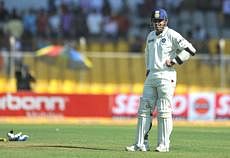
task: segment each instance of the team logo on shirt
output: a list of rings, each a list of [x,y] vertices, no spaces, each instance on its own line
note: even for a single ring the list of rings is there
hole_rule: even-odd
[[[163,37],[161,40],[162,43],[165,43],[166,41],[165,37],[164,39]]]

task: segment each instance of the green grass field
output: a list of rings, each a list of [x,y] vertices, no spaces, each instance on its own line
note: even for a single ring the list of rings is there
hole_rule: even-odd
[[[11,124],[0,124],[0,137],[5,137],[7,132],[12,129],[16,131],[21,131],[30,136],[29,140],[24,142],[0,142],[0,157],[3,158],[145,158],[149,157],[154,158],[162,157],[167,158],[230,158],[230,131],[229,127],[174,127],[171,141],[172,143],[171,151],[168,153],[158,153],[154,151],[156,140],[156,126],[151,130],[150,137],[151,152],[128,152],[124,151],[124,147],[133,143],[135,131],[135,126],[129,126],[87,125],[46,125],[31,125],[23,124],[25,125]]]

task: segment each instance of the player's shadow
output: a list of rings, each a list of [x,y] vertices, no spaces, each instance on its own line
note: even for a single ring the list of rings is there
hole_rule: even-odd
[[[77,146],[63,145],[27,145],[27,147],[31,147],[46,148],[61,148],[65,149],[63,148],[68,149],[78,149],[93,150],[97,150],[102,151],[100,150],[109,151],[117,151],[113,149],[102,148],[90,147]]]

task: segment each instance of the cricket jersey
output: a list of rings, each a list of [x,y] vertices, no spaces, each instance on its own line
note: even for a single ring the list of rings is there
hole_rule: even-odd
[[[172,67],[167,67],[165,63],[166,63],[166,60],[173,59],[177,59],[179,54],[179,60],[182,62],[186,60],[190,57],[189,53],[185,51],[182,51],[186,48],[190,48],[194,50],[195,52],[195,48],[184,38],[177,32],[167,27],[165,27],[163,31],[160,35],[157,36],[155,31],[153,31],[149,33],[146,41],[145,56],[146,69],[152,71],[150,72],[169,70],[174,70],[174,68]],[[176,62],[177,64],[181,64],[180,62]]]

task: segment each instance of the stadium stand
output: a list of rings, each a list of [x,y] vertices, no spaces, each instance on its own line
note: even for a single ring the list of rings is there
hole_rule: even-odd
[[[132,92],[132,85],[127,83],[122,83],[118,85],[118,91],[121,93],[127,94]]]
[[[77,82],[79,83],[76,83],[75,93],[84,94],[89,94],[90,92],[90,84],[82,82]]]
[[[12,93],[12,92],[16,92],[16,79],[15,78],[11,78],[7,80],[6,85],[6,91]]]
[[[191,17],[192,15],[192,20],[194,25],[196,26],[197,25],[204,26],[205,24],[205,18],[203,12],[199,10],[195,10],[194,12],[193,10]]]
[[[115,44],[112,42],[104,42],[101,47],[102,47],[102,52],[115,52]]]
[[[48,92],[48,88],[49,84],[47,79],[37,79],[36,83],[33,88],[34,91],[38,93],[47,93]]]
[[[116,52],[127,52],[125,53],[129,52],[129,43],[126,41],[122,39],[118,40],[118,41],[116,45],[116,50],[115,48]]]
[[[218,52],[218,39],[210,39],[208,42],[209,53],[212,55],[219,53]]]
[[[76,85],[76,81],[72,80],[65,79],[62,83],[62,86],[59,86],[63,89],[61,91],[64,93],[68,94],[72,94],[75,93]]]
[[[135,94],[141,94],[143,91],[143,83],[134,83],[132,87],[132,92]]]
[[[230,39],[226,39],[228,40],[225,40],[225,44],[224,53],[229,54],[230,54]]]
[[[90,85],[89,92],[89,93],[94,94],[102,94],[104,91],[104,85],[101,83],[93,83]]]
[[[9,72],[8,67],[9,59],[7,55],[11,53],[12,47],[9,42],[9,38],[10,32],[3,28],[7,26],[9,21],[17,19],[24,27],[22,34],[16,41],[16,45],[15,52],[16,56],[22,56],[22,63],[29,65],[37,80],[33,87],[35,92],[46,92],[53,93],[57,92],[70,93],[106,93],[127,92],[141,93],[142,87],[145,77],[144,53],[146,33],[150,32],[149,23],[150,11],[148,6],[150,1],[144,0],[132,0],[132,4],[121,2],[123,7],[118,7],[115,11],[109,3],[100,9],[96,8],[87,7],[77,1],[62,1],[62,3],[58,3],[54,0],[47,4],[41,3],[46,6],[42,9],[34,7],[35,8],[21,8],[17,4],[16,13],[11,13],[12,5],[6,0],[4,0],[5,4],[4,8],[6,11],[4,15],[0,17],[0,33],[2,38],[0,40],[0,49],[3,56],[1,64],[0,81],[0,91],[15,92],[15,80]],[[228,21],[222,9],[223,1],[210,0],[198,1],[184,0],[182,1],[177,1],[177,6],[171,5],[170,1],[151,1],[152,6],[160,7],[165,6],[169,15],[169,26],[178,31],[184,36],[191,41],[198,51],[197,57],[184,64],[183,68],[178,67],[178,92],[182,92],[188,89],[195,90],[199,87],[214,87],[219,88],[223,79],[220,78],[222,70],[225,75],[225,88],[230,86],[229,68],[230,52],[230,29],[228,26]],[[37,58],[35,54],[36,50],[50,44],[70,45],[88,56],[94,67],[87,70],[80,70],[72,69],[68,66],[68,62],[58,58],[54,60],[53,59]],[[92,9],[96,9],[102,18],[100,32],[96,34],[89,33],[89,27],[87,24],[87,17]],[[223,50],[225,65],[221,67],[220,56],[221,52],[219,44],[220,39],[225,39],[225,45]],[[139,41],[136,45],[140,48],[138,52],[130,51],[138,49],[133,49],[133,41],[137,36]],[[70,17],[70,23],[66,23],[66,19],[62,21],[67,9]],[[114,34],[110,36],[104,31],[105,23],[108,30],[112,30]],[[113,18],[113,24],[108,26],[108,20]],[[27,3],[37,4],[37,0],[31,0]],[[43,23],[33,23],[34,18]],[[51,12],[51,8],[60,12]],[[15,29],[17,35],[21,31]],[[61,26],[56,28],[56,33],[54,26]],[[68,28],[63,28],[64,24]],[[58,25],[53,24],[57,21]]]
[[[134,84],[135,83],[139,83],[144,81],[145,77],[145,71],[142,70],[145,70],[144,57],[142,56],[135,55],[137,56],[132,56],[131,58],[131,62],[130,66],[131,70],[128,71],[130,71],[132,76],[131,77],[131,78]]]
[[[99,71],[103,71],[104,74],[102,75],[104,76],[102,81],[99,83],[116,83],[117,79],[117,71],[119,68],[117,66],[117,60],[115,58],[111,58],[112,57],[108,58],[103,58],[103,68]]]
[[[101,83],[105,80],[104,79],[103,76],[104,78],[103,72],[104,74],[104,68],[105,68],[103,64],[104,62],[103,63],[104,59],[103,58],[99,58],[95,57],[96,58],[92,58],[91,60],[94,66],[92,67],[94,68],[89,70],[91,77],[90,77],[92,82]]]
[[[129,71],[128,67],[130,66],[129,58],[118,58],[117,61],[117,65],[118,65],[117,69],[119,70],[118,73],[119,78],[118,79],[119,83],[130,83],[130,73],[127,71]]]
[[[60,80],[56,79],[51,79],[50,81],[49,79],[48,88],[48,92],[51,93],[56,93],[61,89],[60,85],[61,86]]]
[[[2,77],[0,79],[0,92],[4,93],[5,92],[7,91],[7,79]]]
[[[102,47],[100,43],[95,41],[90,43],[89,44],[88,50],[92,52],[98,52],[102,51]]]
[[[119,93],[117,84],[113,83],[107,83],[103,85],[104,89],[102,93],[107,94],[115,94]]]

